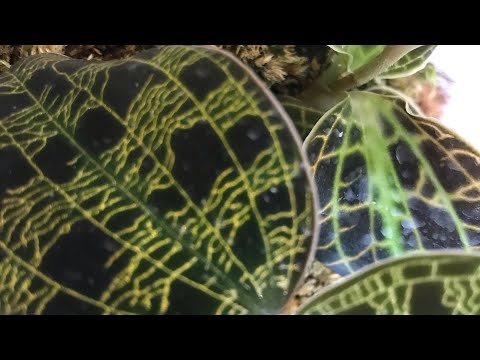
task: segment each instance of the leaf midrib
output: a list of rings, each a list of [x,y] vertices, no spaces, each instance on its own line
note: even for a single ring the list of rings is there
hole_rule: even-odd
[[[114,178],[87,153],[61,126],[59,126],[52,116],[28,89],[21,79],[18,78],[14,73],[10,73],[20,84],[24,88],[26,93],[42,110],[50,119],[51,123],[85,156],[87,160],[91,162],[109,179],[110,183],[117,187],[130,198],[130,200],[134,202],[147,214],[155,221],[161,225],[163,229],[167,230],[174,241],[180,241],[175,231],[171,228],[169,224],[157,217],[134,195],[123,186],[120,182],[116,182]],[[206,264],[212,265],[211,267],[214,272],[230,284],[231,284],[233,289],[239,289],[237,285],[221,271],[216,266],[214,263],[210,263],[205,260],[204,256],[193,249],[187,244],[181,244],[185,246],[184,248],[191,252],[195,256],[200,259]],[[254,301],[247,301],[248,304],[255,309],[257,306]],[[244,293],[246,298],[251,300],[252,298],[250,294]]]
[[[95,219],[67,193],[60,187],[56,186],[48,177],[44,176],[41,170],[11,136],[7,131],[6,133],[11,139],[40,177],[50,185],[53,189],[59,193],[90,222],[106,234],[131,251],[138,255],[139,255],[153,266],[169,275],[170,275],[174,272],[170,269],[154,259],[149,255],[145,254],[142,250],[135,246],[124,240],[115,233],[109,230],[102,224]],[[222,301],[224,300],[221,295],[216,293],[189,279],[178,273],[177,279],[182,281],[188,285],[193,287],[207,294],[213,298]],[[52,280],[50,281],[56,286],[63,287],[63,285],[57,283]],[[6,130],[0,123],[0,127]],[[6,246],[2,241],[0,243]],[[92,301],[96,301],[93,298]]]

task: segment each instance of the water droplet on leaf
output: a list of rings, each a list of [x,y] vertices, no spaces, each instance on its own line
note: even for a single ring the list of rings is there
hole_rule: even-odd
[[[461,166],[458,164],[452,161],[450,161],[447,163],[447,167],[452,170],[457,171],[461,171],[463,170]]]
[[[259,139],[260,135],[258,132],[253,129],[249,129],[247,132],[247,136],[250,140],[255,141]]]
[[[393,234],[393,231],[391,227],[383,227],[381,230],[382,235],[386,237],[384,238],[392,238]]]

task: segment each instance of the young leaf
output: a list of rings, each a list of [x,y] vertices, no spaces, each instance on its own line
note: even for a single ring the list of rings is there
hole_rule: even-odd
[[[401,59],[394,65],[386,71],[377,77],[383,79],[393,79],[412,75],[426,67],[429,58],[435,49],[437,45],[424,45],[412,51],[406,55]]]
[[[340,274],[349,274],[369,264],[388,257],[397,256],[413,250],[453,248],[477,249],[480,245],[480,155],[456,135],[442,126],[437,121],[416,116],[406,110],[406,102],[401,98],[367,92],[353,92],[343,101],[326,114],[308,136],[304,144],[312,166],[319,194],[321,223],[319,245],[316,256],[318,260]]]
[[[407,112],[416,115],[425,117],[425,115],[421,108],[417,105],[413,99],[402,92],[392,87],[385,85],[375,85],[364,90],[366,91],[378,94],[397,97],[401,98],[405,101],[406,105]]]
[[[452,315],[480,315],[480,289],[478,285],[480,280],[480,255],[438,251],[432,251],[427,254],[405,256],[401,258],[384,261],[347,278],[341,284],[335,284],[321,292],[299,309],[298,313],[305,315]]]
[[[334,84],[341,78],[349,74],[353,74],[357,70],[368,64],[378,56],[385,49],[386,45],[328,45],[333,50],[330,56],[330,64],[314,82],[311,87],[316,93],[319,89],[328,93],[331,89],[332,84]]]
[[[330,47],[337,52],[332,55],[330,66],[314,83],[310,89],[339,91],[344,90],[351,90],[367,83],[375,78],[392,78],[410,75],[424,67],[429,56],[433,51],[436,46],[430,45],[331,45]]]
[[[330,45],[330,49],[331,48],[339,54],[332,62],[334,66],[338,66],[338,64],[347,64],[342,70],[350,73],[354,72],[366,64],[370,62],[376,57],[385,49],[386,45]],[[340,61],[342,57],[346,61]]]
[[[151,314],[205,314],[274,313],[281,308],[294,289],[310,257],[314,228],[314,196],[297,135],[292,124],[274,97],[250,70],[225,52],[201,47],[170,46],[147,51],[127,60],[93,63],[51,54],[35,56],[18,63],[0,77],[0,313]]]

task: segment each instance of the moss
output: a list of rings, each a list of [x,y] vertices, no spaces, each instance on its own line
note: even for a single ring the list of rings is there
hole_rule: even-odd
[[[325,66],[329,48],[324,45],[218,45],[218,47],[234,53],[238,58],[250,66],[272,89],[276,94],[285,94],[294,95],[298,93],[314,79],[318,76]]]
[[[8,45],[0,45],[0,60],[2,60],[6,62],[9,62],[10,55],[11,49],[12,48]]]
[[[330,65],[332,52],[328,46],[324,45],[211,45],[231,52],[255,71],[277,95],[296,95],[301,92]],[[131,56],[140,51],[153,47],[155,45],[0,45],[0,72],[20,59],[30,55],[48,52],[62,53],[73,58],[91,60],[108,60],[125,58]],[[389,85],[403,92],[415,101],[422,109],[427,116],[440,118],[448,98],[447,87],[440,83],[447,78],[441,74],[437,74],[433,65],[429,65],[422,71],[412,76],[388,81]]]
[[[138,52],[153,47],[153,45],[67,45],[64,52],[66,55],[74,58],[90,60],[95,59],[106,60],[119,59],[126,58],[133,55]]]
[[[12,65],[19,60],[28,56],[34,55],[42,53],[58,53],[63,54],[65,46],[63,45],[0,45],[0,60]]]
[[[8,45],[0,45],[0,73],[6,69],[8,69],[9,65],[10,49]]]
[[[211,45],[224,49],[233,53],[252,68],[267,84],[277,94],[285,94],[294,95],[300,92],[315,78],[320,74],[327,64],[327,57],[330,50],[326,45]],[[140,51],[153,47],[153,45],[0,45],[0,59],[12,64],[24,57],[40,53],[50,52],[61,53],[73,58],[91,60],[108,60],[125,58],[131,56]]]
[[[297,308],[307,301],[313,296],[318,293],[321,289],[326,287],[341,280],[341,276],[333,272],[316,260],[312,265],[312,266],[303,284],[297,292],[291,302],[286,306],[285,312],[290,314],[295,312]]]
[[[28,56],[43,53],[57,53],[64,54],[73,58],[90,60],[93,59],[108,60],[125,58],[143,50],[153,47],[154,46],[136,45],[0,45],[0,59],[12,65],[19,60]]]

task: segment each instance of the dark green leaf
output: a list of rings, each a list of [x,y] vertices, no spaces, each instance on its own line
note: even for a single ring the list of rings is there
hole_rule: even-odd
[[[480,155],[460,138],[434,120],[413,115],[407,111],[405,101],[401,98],[365,92],[354,92],[324,116],[305,141],[306,152],[311,162],[319,194],[321,217],[320,235],[316,259],[340,274],[349,274],[369,264],[388,257],[401,255],[412,250],[455,248],[477,249],[480,245]]]
[[[315,228],[313,192],[295,130],[282,108],[262,83],[241,63],[225,53],[202,47],[169,46],[147,51],[127,60],[99,63],[92,63],[51,54],[35,56],[18,63],[8,73],[0,74],[0,313],[153,314],[276,313],[287,301],[304,269],[312,247],[312,234]]]
[[[421,255],[412,255],[392,260],[387,260],[368,268],[321,292],[299,310],[298,314],[311,315],[332,315],[336,314],[349,315],[451,315],[480,315],[480,293],[478,284],[480,280],[480,255],[436,251]]]
[[[285,96],[278,99],[284,107],[286,111],[290,116],[302,139],[305,139],[306,137],[324,114],[326,112],[316,109],[309,105],[298,99],[289,96]]]

